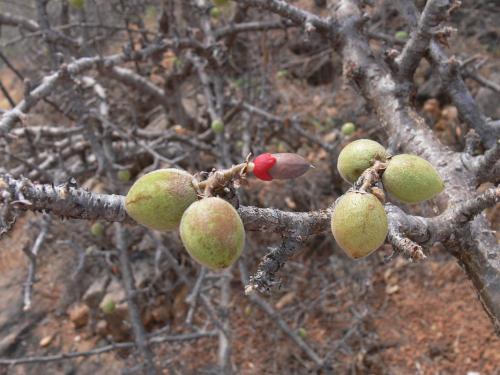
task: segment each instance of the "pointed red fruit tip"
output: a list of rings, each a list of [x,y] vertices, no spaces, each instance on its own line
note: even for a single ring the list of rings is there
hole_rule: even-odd
[[[312,167],[308,161],[298,154],[290,153],[279,153],[273,154],[267,153],[257,156],[253,162],[254,166],[253,173],[258,178],[265,181],[270,181],[274,179],[291,179],[296,178],[304,174]]]

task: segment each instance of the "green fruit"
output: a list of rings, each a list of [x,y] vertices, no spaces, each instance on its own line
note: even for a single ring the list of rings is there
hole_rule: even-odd
[[[355,259],[363,257],[368,255],[381,246],[384,242],[388,232],[388,220],[383,206],[377,198],[372,194],[357,192],[348,192],[337,201],[331,218],[331,229],[335,239],[339,246],[351,257]]]
[[[300,328],[299,328],[297,333],[298,333],[299,336],[303,339],[305,339],[308,335],[308,333],[306,329],[302,327]]]
[[[173,64],[174,64],[176,68],[180,68],[182,65],[182,60],[180,58],[176,56],[173,60]]]
[[[99,307],[104,314],[112,314],[115,310],[116,306],[115,302],[111,299],[107,298],[102,301]]]
[[[229,4],[229,0],[212,0],[214,4],[215,5],[221,7],[219,6],[224,6],[228,4]]]
[[[69,3],[72,6],[76,8],[81,9],[85,6],[85,0],[70,0]]]
[[[415,155],[403,154],[392,157],[389,162],[387,168],[383,174],[382,179],[384,187],[393,197],[402,202],[407,203],[416,203],[430,199],[434,197],[444,189],[444,183],[440,176],[433,166],[427,161]]]
[[[355,124],[351,122],[347,122],[342,125],[341,130],[342,134],[348,136],[354,133],[356,129]]]
[[[394,35],[395,38],[399,40],[407,40],[409,35],[408,34],[406,31],[397,31]]]
[[[246,315],[247,317],[251,315],[252,313],[252,307],[249,305],[247,305],[244,310],[245,317]]]
[[[182,242],[192,258],[201,264],[212,269],[221,269],[226,268],[233,264],[240,256],[244,246],[245,238],[245,233],[243,224],[237,212],[232,205],[220,198],[214,197],[209,197],[193,203],[185,212],[180,223],[180,234]]]
[[[350,143],[343,148],[338,157],[337,166],[340,174],[347,182],[354,183],[366,169],[372,166],[375,160],[385,161],[388,155],[384,147],[378,143],[374,141],[366,139],[361,139]]]
[[[280,70],[276,73],[276,77],[279,79],[282,79],[287,77],[288,75],[288,71],[286,70]]]
[[[214,133],[219,134],[223,132],[224,130],[224,123],[220,120],[214,120],[211,125],[211,128]]]
[[[137,222],[149,228],[159,230],[173,230],[177,229],[183,214],[190,204],[197,200],[197,194],[192,183],[193,177],[188,173],[184,171],[176,169],[161,169],[149,173],[139,178],[131,187],[125,199],[125,207],[128,214],[131,217]]]
[[[93,236],[98,237],[102,236],[104,233],[104,229],[103,225],[99,222],[96,222],[91,226],[90,231]]]
[[[221,12],[220,8],[216,7],[212,7],[210,11],[210,14],[212,18],[217,19],[221,16],[222,12]]]
[[[121,170],[117,172],[117,176],[118,180],[122,182],[126,182],[130,181],[131,177],[131,174],[129,170]]]

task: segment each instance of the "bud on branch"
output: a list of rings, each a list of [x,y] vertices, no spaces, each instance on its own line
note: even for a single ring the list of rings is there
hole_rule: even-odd
[[[274,179],[291,179],[299,177],[306,173],[312,166],[308,161],[298,154],[290,153],[277,153],[275,154],[265,153],[256,157],[251,165],[251,169],[254,175],[261,180],[266,181],[270,181]]]

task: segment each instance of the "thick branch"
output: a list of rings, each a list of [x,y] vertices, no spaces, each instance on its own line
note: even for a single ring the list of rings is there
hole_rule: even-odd
[[[447,15],[446,9],[452,4],[452,0],[428,0],[419,21],[417,29],[412,32],[411,37],[406,44],[401,53],[396,60],[399,69],[398,73],[401,78],[410,79],[418,66],[421,59],[424,55],[435,32],[440,23],[444,20]]]
[[[483,193],[450,207],[447,211],[437,217],[426,219],[429,231],[432,235],[429,239],[432,243],[439,242],[443,242],[449,240],[450,236],[458,236],[465,225],[473,220],[475,216],[481,213],[485,209],[493,206],[500,201],[500,187],[494,187],[487,190]]]
[[[103,219],[108,221],[131,222],[133,221],[128,217],[124,208],[123,196],[117,195],[96,194],[77,188],[70,182],[61,185],[55,186],[48,184],[37,184],[27,179],[15,179],[8,175],[0,175],[0,203],[15,205],[22,209],[34,211],[47,211],[55,215],[67,218],[92,220]]]
[[[429,57],[431,62],[437,69],[440,75],[442,82],[456,107],[462,120],[471,128],[475,129],[480,136],[482,141],[487,147],[491,147],[500,136],[500,126],[489,123],[481,112],[471,95],[460,74],[460,63],[454,58],[449,59],[441,46],[435,41],[430,40]],[[417,26],[418,11],[413,0],[400,0],[395,2],[406,21],[410,26],[415,27]]]

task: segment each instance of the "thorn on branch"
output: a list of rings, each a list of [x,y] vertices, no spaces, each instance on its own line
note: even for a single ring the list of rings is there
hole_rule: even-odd
[[[23,311],[27,311],[30,310],[32,302],[32,294],[33,286],[36,281],[37,261],[37,257],[43,243],[48,233],[50,225],[50,218],[46,214],[42,221],[40,231],[31,249],[23,248],[23,252],[25,253],[28,258],[30,263],[29,265],[27,279],[24,285]]]
[[[421,246],[410,239],[404,236],[400,233],[392,226],[390,226],[389,231],[388,238],[393,246],[393,252],[387,259],[386,257],[386,262],[392,260],[395,255],[401,254],[413,261],[418,261],[426,259],[426,256]]]
[[[248,284],[245,288],[245,294],[249,295],[250,294],[257,290],[262,293],[270,293],[270,291],[281,284],[281,280],[276,277],[277,272],[282,268],[287,260],[300,250],[299,246],[301,241],[300,237],[284,239],[280,247],[274,248],[270,248],[270,252],[264,256],[258,267],[257,272],[252,276],[251,276]]]

